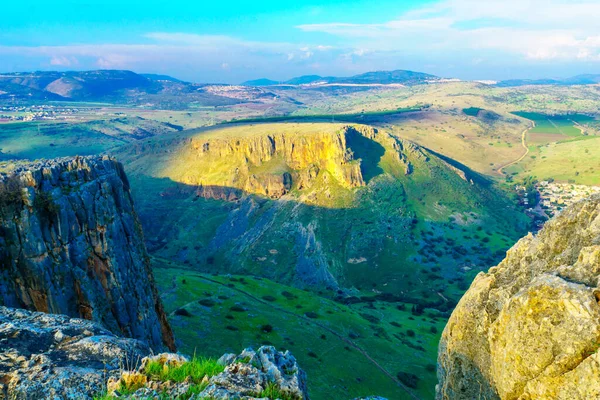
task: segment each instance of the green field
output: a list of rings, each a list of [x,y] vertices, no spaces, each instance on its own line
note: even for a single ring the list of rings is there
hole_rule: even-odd
[[[274,345],[280,350],[290,349],[307,373],[310,399],[345,399],[376,394],[392,399],[410,398],[399,382],[423,399],[434,398],[436,345],[446,320],[436,310],[425,310],[414,315],[411,311],[412,304],[395,303],[373,300],[358,301],[354,304],[346,304],[317,296],[312,293],[276,283],[266,279],[244,276],[217,276],[201,274],[162,260],[154,260],[154,273],[176,337],[179,350],[185,353],[217,357],[226,352],[239,352],[241,348]]]
[[[532,133],[557,134],[569,137],[576,137],[582,135],[582,130],[578,127],[594,120],[594,118],[586,115],[580,114],[556,115],[548,115],[540,113],[530,112],[512,112],[516,115],[530,120],[535,123],[535,127],[529,131]]]

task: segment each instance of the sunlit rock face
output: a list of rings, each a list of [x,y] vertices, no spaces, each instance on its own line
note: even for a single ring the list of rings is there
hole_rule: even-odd
[[[0,305],[52,313],[58,313],[100,322],[112,332],[146,341],[154,348],[174,348],[174,340],[154,284],[141,228],[129,191],[129,185],[121,164],[109,157],[78,157],[47,161],[17,166],[14,171],[0,175]]]
[[[280,132],[266,132],[255,135],[218,138],[205,138],[201,135],[193,138],[189,144],[189,151],[193,153],[197,163],[207,167],[197,171],[188,171],[179,181],[191,185],[233,187],[251,193],[273,198],[279,198],[289,192],[295,181],[300,188],[310,186],[321,170],[329,172],[341,185],[348,188],[364,186],[365,183],[361,171],[361,160],[356,160],[348,142],[348,136],[361,134],[350,127],[345,127],[337,131],[293,134]],[[226,162],[230,168],[219,172],[219,164]]]
[[[585,399],[600,398],[600,308],[599,304],[600,250],[600,197],[596,196],[575,204],[545,226],[537,236],[529,235],[518,242],[498,266],[478,275],[450,318],[440,342],[437,399]]]

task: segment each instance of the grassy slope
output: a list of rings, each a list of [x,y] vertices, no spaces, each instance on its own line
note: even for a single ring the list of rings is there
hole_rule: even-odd
[[[377,394],[393,399],[409,398],[395,381],[358,350],[363,349],[385,370],[394,377],[400,372],[412,373],[420,378],[415,391],[421,398],[428,399],[434,397],[436,345],[445,320],[434,313],[428,312],[421,316],[413,316],[410,311],[410,304],[405,306],[408,311],[399,310],[396,304],[380,302],[345,305],[317,296],[312,293],[275,283],[265,279],[235,276],[230,277],[205,275],[183,269],[167,262],[155,260],[155,275],[181,351],[218,357],[225,352],[239,352],[240,348],[272,343],[279,349],[289,349],[307,372],[311,399],[349,398]],[[174,311],[184,307],[190,315],[178,315]],[[273,329],[270,333],[264,330],[264,325],[271,325]],[[317,313],[316,318],[306,317],[307,312]]]

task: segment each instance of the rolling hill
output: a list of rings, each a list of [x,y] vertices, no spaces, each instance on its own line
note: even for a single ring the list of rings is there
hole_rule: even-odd
[[[425,83],[429,81],[438,80],[438,77],[429,74],[404,70],[395,70],[393,71],[381,71],[369,72],[349,77],[324,77],[317,75],[307,75],[293,78],[284,82],[280,82],[264,79],[244,82],[243,85],[254,86],[266,86],[279,84],[292,85],[327,84],[360,84],[364,85],[369,84],[400,84],[411,85]]]

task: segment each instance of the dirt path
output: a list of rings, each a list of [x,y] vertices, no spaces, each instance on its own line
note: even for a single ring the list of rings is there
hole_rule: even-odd
[[[388,371],[363,349],[351,340],[342,335],[331,328],[305,316],[294,313],[257,297],[250,293],[236,287],[231,287],[226,284],[199,274],[193,274],[198,278],[226,287],[227,289],[236,291],[248,297],[257,302],[270,307],[282,313],[292,316],[319,327],[325,330],[350,346],[360,353],[371,363],[394,382],[398,386],[405,391],[409,397],[416,400],[421,400],[413,391],[405,385],[391,373]],[[158,260],[168,261],[157,257],[152,257]],[[196,303],[196,300],[185,305],[187,305]],[[182,268],[189,271],[193,271],[192,269]]]
[[[528,132],[536,126],[535,123],[531,123],[533,125],[526,129],[522,132],[521,144],[524,149],[525,149],[525,153],[519,158],[500,167],[497,171],[498,174],[502,175],[504,169],[517,163],[521,161],[528,155],[530,151],[527,145],[526,140],[526,136]]]

